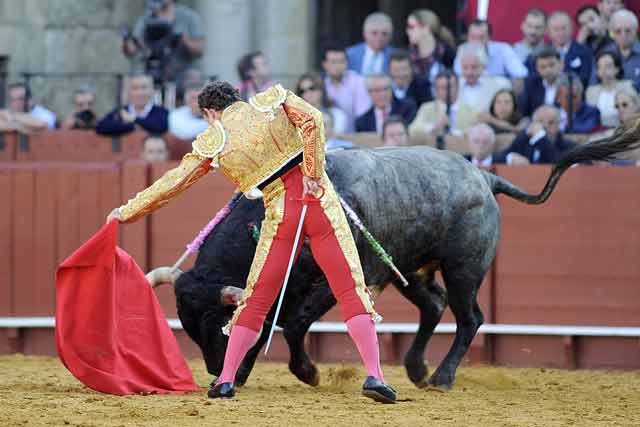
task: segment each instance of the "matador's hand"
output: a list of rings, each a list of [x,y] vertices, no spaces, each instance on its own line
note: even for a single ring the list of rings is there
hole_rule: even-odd
[[[307,176],[303,176],[303,192],[302,196],[303,198],[308,194],[315,197],[318,192],[321,191],[321,187],[320,183],[322,178],[314,178]]]
[[[111,211],[111,212],[107,217],[106,219],[106,223],[108,223],[114,218],[118,219],[118,221],[121,221],[122,220],[119,208],[115,208],[115,209]]]

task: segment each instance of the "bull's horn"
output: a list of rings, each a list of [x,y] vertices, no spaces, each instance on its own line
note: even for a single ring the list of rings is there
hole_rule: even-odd
[[[179,276],[184,272],[179,269],[171,267],[165,266],[156,268],[145,275],[147,279],[153,288],[165,283],[169,284],[174,285]]]
[[[233,286],[224,286],[221,290],[220,302],[224,305],[237,305],[241,298],[243,293],[243,289]]]

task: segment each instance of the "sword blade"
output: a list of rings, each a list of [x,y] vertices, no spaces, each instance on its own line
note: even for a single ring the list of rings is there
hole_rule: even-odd
[[[302,228],[308,205],[305,203],[303,206],[292,249],[288,264],[286,275],[283,283],[274,317],[269,335],[268,341],[267,341],[264,354],[267,355],[272,339],[285,293],[286,288],[292,267]]]

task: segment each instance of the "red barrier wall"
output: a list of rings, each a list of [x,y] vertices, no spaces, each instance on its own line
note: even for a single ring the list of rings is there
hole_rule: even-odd
[[[515,323],[638,326],[640,322],[640,267],[637,262],[640,252],[640,198],[640,168],[579,167],[568,171],[550,200],[544,206],[529,206],[498,196],[502,210],[502,238],[495,264],[482,286],[479,297],[487,323]],[[118,163],[74,163],[0,162],[0,190],[7,202],[0,205],[0,316],[51,316],[54,312],[54,274],[56,266],[100,227],[109,211],[132,197],[175,164],[149,166],[141,162]],[[148,217],[121,227],[120,243],[136,260],[143,270],[174,263],[188,243],[232,195],[233,187],[223,176],[211,173],[167,206]],[[635,338],[554,337],[550,336],[492,336],[477,335],[466,360],[522,365],[640,368],[640,346]],[[52,330],[2,330],[0,334],[0,352],[54,353]],[[355,360],[357,355],[344,334],[311,334],[308,343],[312,356],[318,360]],[[417,322],[417,310],[394,289],[389,286],[376,301],[376,307],[388,322]],[[550,170],[546,167],[499,168],[498,173],[530,191],[539,192]],[[383,358],[389,362],[401,360],[413,337],[409,334],[380,334]],[[451,335],[435,335],[429,345],[427,356],[431,361],[439,361],[450,347]],[[158,289],[158,296],[168,316],[175,317],[175,303],[171,287]],[[279,338],[269,359],[287,358],[286,346]],[[195,345],[184,345],[188,356],[199,356]],[[323,320],[341,320],[339,314],[334,310]],[[447,310],[442,322],[452,322],[453,318]],[[189,268],[195,260],[193,255],[182,267]],[[189,342],[179,333],[181,343]]]

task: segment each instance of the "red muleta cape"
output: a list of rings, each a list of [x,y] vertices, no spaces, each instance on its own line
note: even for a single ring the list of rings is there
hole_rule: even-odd
[[[181,393],[201,390],[195,383],[181,351],[150,285],[145,276],[130,255],[116,245],[118,233],[118,220],[112,220],[100,230],[62,263],[56,272],[56,341],[59,357],[70,372],[85,385],[100,392],[120,395],[146,393]]]

